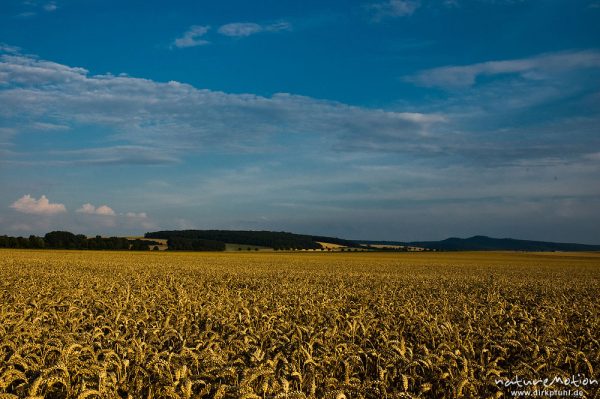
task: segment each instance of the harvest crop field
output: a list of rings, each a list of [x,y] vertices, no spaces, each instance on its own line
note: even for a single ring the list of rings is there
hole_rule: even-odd
[[[600,363],[600,253],[274,253],[211,253],[0,250],[0,398],[352,398],[486,398],[513,397],[517,386],[509,381],[561,378],[550,388],[577,390],[585,398],[599,397],[597,380]],[[532,392],[535,385],[519,389]]]

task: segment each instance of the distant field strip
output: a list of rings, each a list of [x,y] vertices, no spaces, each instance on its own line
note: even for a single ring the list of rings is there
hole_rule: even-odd
[[[600,379],[600,253],[541,254],[517,253],[434,253],[248,252],[208,253],[0,250],[0,399],[9,398],[187,398],[332,398],[509,398],[516,387],[505,387],[497,381],[579,376],[590,379]],[[586,398],[600,398],[597,383],[578,387]]]

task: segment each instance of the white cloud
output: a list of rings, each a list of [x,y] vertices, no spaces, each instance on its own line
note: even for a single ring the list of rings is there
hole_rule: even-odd
[[[77,213],[106,216],[115,216],[116,214],[113,209],[105,205],[97,207],[89,203],[87,203],[82,205],[79,209],[76,210]]]
[[[89,203],[84,204],[75,212],[88,215],[111,216],[117,216],[116,212],[113,209],[106,205],[102,205],[97,207]],[[134,221],[140,223],[145,221],[149,218],[146,212],[128,212],[124,214],[119,214],[119,216],[125,216],[127,219],[127,223]]]
[[[475,84],[478,77],[508,74],[516,74],[524,78],[534,80],[543,80],[554,76],[559,73],[588,68],[600,68],[600,52],[596,50],[588,50],[586,51],[574,51],[545,54],[527,58],[495,61],[491,61],[462,66],[447,66],[425,70],[415,75],[407,77],[406,80],[421,86],[450,88],[471,86]]]
[[[285,30],[289,30],[292,26],[286,22],[280,22],[268,25],[262,25],[255,23],[247,22],[239,23],[229,23],[221,26],[218,30],[219,33],[226,36],[235,37],[245,37],[262,32],[275,32]]]
[[[200,46],[209,44],[210,42],[206,40],[201,38],[207,33],[210,28],[211,27],[207,26],[193,25],[180,37],[174,40],[172,45],[179,48],[183,48]]]
[[[50,2],[48,3],[47,3],[43,6],[44,10],[50,12],[54,11],[58,8],[56,4],[56,2]]]
[[[84,204],[80,207],[80,208],[76,210],[76,212],[81,213],[90,214],[94,214],[95,212],[95,206],[92,205],[88,203]]]
[[[105,205],[102,205],[97,208],[96,209],[95,213],[99,215],[108,216],[114,216],[115,214],[115,212],[109,207]]]
[[[19,212],[28,214],[47,215],[52,215],[66,212],[66,209],[64,205],[59,203],[51,203],[45,195],[42,195],[37,201],[35,198],[28,194],[15,201],[10,207]]]
[[[421,5],[419,0],[386,0],[388,1],[368,5],[368,9],[373,13],[373,18],[376,22],[388,17],[403,17],[412,15]]]

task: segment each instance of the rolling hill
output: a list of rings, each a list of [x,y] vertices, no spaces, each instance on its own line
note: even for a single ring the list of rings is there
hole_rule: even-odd
[[[225,244],[234,244],[273,248],[276,249],[320,249],[324,247],[319,242],[335,244],[345,247],[351,247],[356,248],[361,246],[352,241],[331,237],[304,235],[285,232],[261,231],[225,230],[173,230],[171,231],[164,231],[150,232],[145,234],[145,238],[150,239],[164,239],[168,240],[172,243],[176,242],[190,247],[195,244],[199,246],[210,246],[211,249],[216,249],[217,242],[223,245],[223,251],[226,247]]]
[[[467,238],[458,238],[454,237],[439,241],[422,241],[406,242],[384,241],[356,241],[362,244],[369,245],[396,245],[420,247],[440,251],[492,251],[499,250],[522,251],[600,251],[600,245],[592,245],[573,243],[561,243],[541,241],[524,240],[508,238],[494,238],[482,235],[479,235]]]

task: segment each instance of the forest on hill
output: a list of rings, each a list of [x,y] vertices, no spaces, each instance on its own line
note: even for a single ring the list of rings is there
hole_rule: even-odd
[[[258,246],[272,248],[276,250],[307,250],[312,249],[314,250],[323,248],[319,242],[325,242],[339,245],[351,248],[360,248],[361,245],[353,241],[333,237],[305,235],[286,232],[260,231],[230,230],[174,230],[172,231],[161,231],[146,233],[145,238],[153,239],[182,240],[204,240],[216,242]]]

